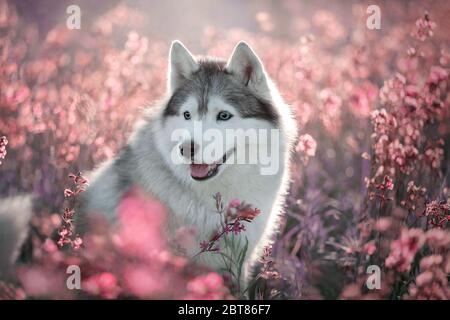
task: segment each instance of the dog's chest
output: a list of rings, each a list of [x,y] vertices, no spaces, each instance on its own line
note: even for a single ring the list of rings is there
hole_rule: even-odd
[[[224,217],[216,210],[214,194],[220,190],[210,190],[210,192],[201,193],[200,195],[188,192],[177,197],[170,202],[170,205],[174,221],[173,226],[178,227],[188,226],[193,227],[196,231],[199,241],[208,240],[212,234],[216,232],[221,225]],[[277,197],[277,182],[272,180],[270,184],[268,181],[262,181],[258,183],[254,183],[250,186],[243,185],[226,188],[221,188],[220,192],[225,208],[228,202],[234,199],[238,199],[253,206],[262,212],[252,223],[252,228],[247,228],[249,232],[262,233],[266,225],[268,219],[272,212],[273,205]],[[248,235],[252,238],[257,235]]]

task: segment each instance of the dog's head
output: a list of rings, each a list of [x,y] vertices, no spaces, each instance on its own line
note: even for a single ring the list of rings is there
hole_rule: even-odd
[[[279,139],[274,131],[278,128],[279,115],[272,100],[270,81],[259,58],[245,42],[239,42],[228,61],[210,58],[196,59],[180,42],[174,41],[171,46],[169,58],[168,91],[169,96],[160,115],[160,126],[155,134],[158,148],[170,168],[181,180],[191,183],[203,183],[211,181],[220,175],[238,172],[239,166],[251,164],[258,165],[271,151],[271,138]]]

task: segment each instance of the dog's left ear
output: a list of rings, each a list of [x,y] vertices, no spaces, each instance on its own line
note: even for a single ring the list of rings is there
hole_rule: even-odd
[[[241,41],[237,44],[227,64],[227,71],[233,75],[243,84],[259,92],[264,93],[268,91],[266,76],[263,66],[260,60],[246,42]]]
[[[171,93],[186,79],[188,79],[194,72],[198,70],[199,66],[197,62],[193,56],[189,51],[180,41],[177,40],[172,42],[169,57],[168,88]]]

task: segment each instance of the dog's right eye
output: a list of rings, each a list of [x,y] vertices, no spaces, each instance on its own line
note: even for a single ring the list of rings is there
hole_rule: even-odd
[[[192,119],[191,118],[191,116],[190,112],[186,111],[183,113],[185,119],[188,120]]]

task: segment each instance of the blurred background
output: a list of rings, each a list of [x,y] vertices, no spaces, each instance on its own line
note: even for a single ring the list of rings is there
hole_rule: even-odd
[[[261,32],[269,34],[277,38],[296,40],[304,33],[314,32],[318,26],[316,21],[321,13],[328,12],[337,18],[340,24],[348,30],[362,27],[359,20],[354,18],[355,11],[361,10],[360,14],[364,14],[369,5],[377,5],[383,8],[389,1],[364,2],[355,0],[329,1],[309,1],[289,0],[281,1],[267,0],[231,1],[221,0],[210,1],[204,0],[191,1],[187,0],[149,1],[139,0],[121,1],[117,0],[83,1],[26,0],[14,2],[18,11],[27,21],[35,23],[39,29],[39,33],[42,37],[57,24],[64,24],[67,17],[66,8],[73,4],[80,6],[82,13],[82,29],[88,30],[100,16],[118,7],[127,8],[141,18],[127,20],[124,11],[112,22],[126,24],[134,28],[142,34],[149,37],[170,42],[174,39],[178,39],[184,42],[193,50],[202,50],[201,35],[209,29],[214,28],[222,30],[242,29],[251,32]],[[446,18],[450,10],[445,1],[399,1],[392,2],[382,13],[382,28],[376,32],[380,35],[387,34],[387,30],[398,22],[406,23],[415,21],[414,15],[427,10],[433,13],[434,19],[443,23],[440,33],[448,33]]]
[[[114,155],[125,142],[143,107],[149,106],[165,93],[168,48],[172,40],[179,39],[195,54],[228,57],[238,41],[245,40],[253,47],[294,112],[300,128],[299,141],[294,159],[294,176],[281,232],[273,248],[274,263],[282,279],[269,279],[259,298],[360,298],[393,299],[425,297],[449,297],[448,272],[444,265],[450,256],[441,247],[440,281],[418,285],[415,280],[425,269],[419,265],[420,258],[434,252],[429,248],[403,253],[401,245],[414,236],[407,231],[416,228],[428,233],[432,219],[443,233],[441,239],[448,239],[448,187],[450,116],[448,91],[450,6],[448,1],[304,1],[236,0],[102,1],[0,0],[0,130],[2,154],[0,195],[4,197],[30,192],[36,197],[35,239],[24,260],[34,260],[37,248],[48,239],[55,240],[65,200],[63,191],[69,182],[67,174],[88,171]],[[366,266],[372,263],[382,266],[386,291],[368,292],[361,289]],[[81,8],[81,30],[71,30],[66,27],[67,7],[75,4]],[[381,29],[370,30],[367,26],[368,5],[380,6]],[[402,258],[409,262],[407,269],[398,271],[395,262]],[[380,231],[378,223],[383,217],[390,227]],[[400,256],[392,257],[395,246],[400,246]]]

